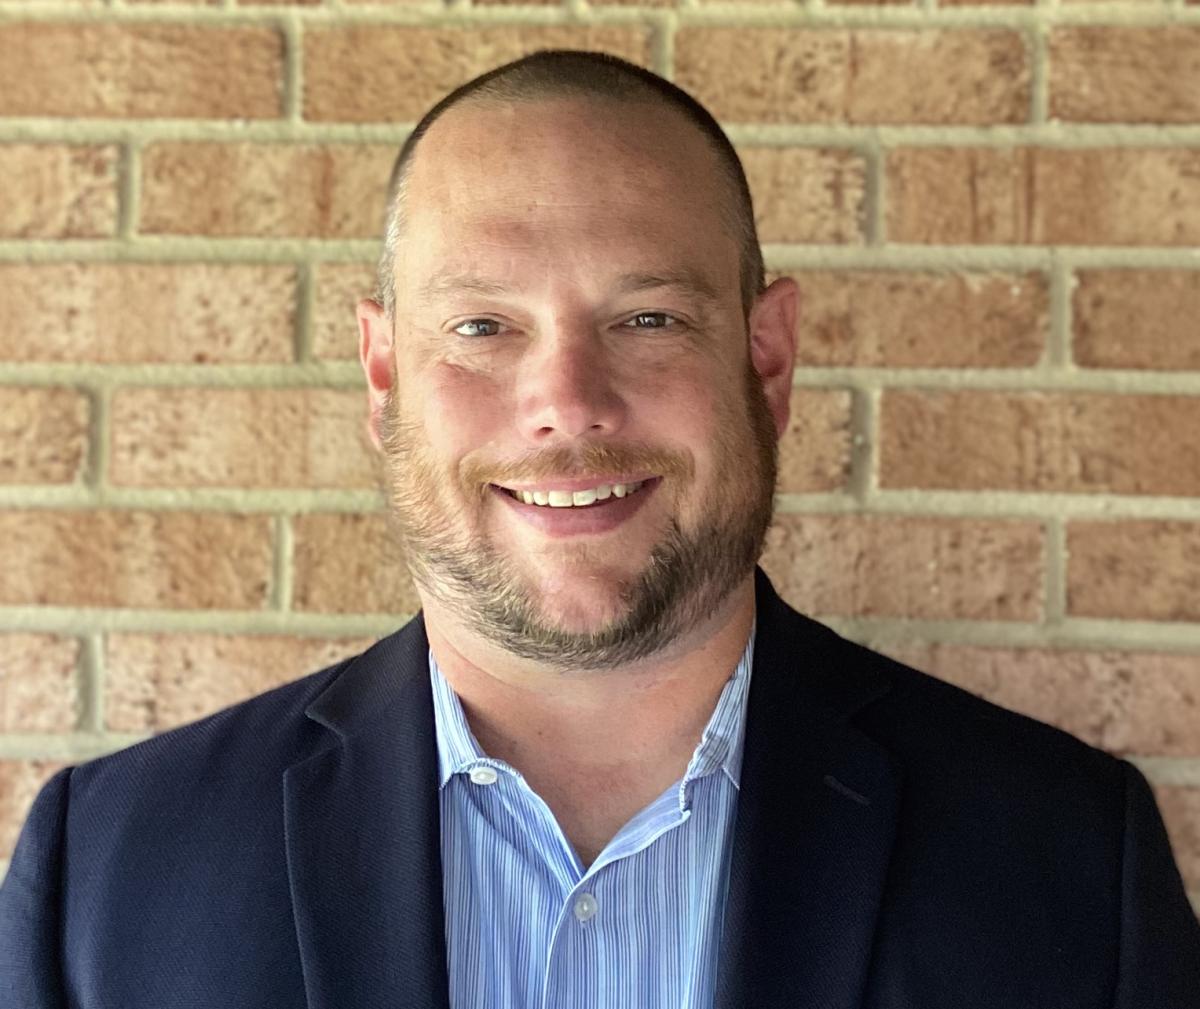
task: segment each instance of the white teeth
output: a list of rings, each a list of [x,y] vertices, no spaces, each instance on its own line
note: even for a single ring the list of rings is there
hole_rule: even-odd
[[[613,497],[622,498],[639,490],[646,481],[627,484],[603,484],[591,489],[573,492],[556,490],[510,491],[513,496],[527,504],[560,508],[578,506],[585,506]]]

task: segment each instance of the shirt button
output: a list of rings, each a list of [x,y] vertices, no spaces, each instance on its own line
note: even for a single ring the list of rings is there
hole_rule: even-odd
[[[574,912],[578,921],[585,922],[594,917],[598,910],[598,905],[596,900],[592,894],[586,893],[582,893],[577,898],[574,905]]]
[[[474,783],[480,785],[489,785],[497,782],[498,774],[494,768],[487,766],[480,766],[472,769],[469,773],[470,780]]]

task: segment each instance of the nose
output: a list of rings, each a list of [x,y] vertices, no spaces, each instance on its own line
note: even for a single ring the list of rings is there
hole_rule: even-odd
[[[610,351],[604,344],[602,334],[585,325],[559,324],[551,331],[539,334],[522,364],[518,384],[518,427],[529,441],[542,443],[562,439],[615,434],[625,423],[626,405],[619,391]]]

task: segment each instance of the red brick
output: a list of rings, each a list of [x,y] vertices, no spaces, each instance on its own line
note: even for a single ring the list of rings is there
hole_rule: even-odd
[[[67,22],[18,22],[0,26],[0,115],[86,117],[261,118],[280,115],[284,39],[276,29],[255,27],[230,28],[183,24]]]
[[[859,244],[863,242],[866,166],[860,156],[848,150],[762,147],[750,147],[739,150],[752,194],[759,237],[762,242],[839,243]]]
[[[371,639],[334,639],[291,637],[275,635],[161,634],[113,634],[107,639],[106,656],[105,723],[109,730],[123,732],[157,732],[181,725],[315,671],[367,648]]]
[[[72,483],[79,476],[87,451],[89,406],[86,396],[75,390],[59,387],[34,388],[0,387],[0,484]]]
[[[151,144],[144,151],[141,231],[148,234],[186,234],[220,236],[348,238],[377,238],[381,234],[383,206],[391,166],[397,152],[391,145],[334,144],[168,143]]]
[[[243,487],[366,488],[376,486],[373,458],[365,438],[366,396],[357,390],[320,389],[204,389],[171,387],[119,389],[113,396],[111,424],[113,433],[110,479],[114,485],[181,487]]]
[[[1173,25],[1168,27],[1098,26],[1059,27],[1048,34],[1050,116],[1058,119],[1083,122],[1174,123],[1200,123],[1200,26]]]
[[[1019,34],[1008,30],[800,29],[777,27],[695,27],[679,29],[676,38],[676,82],[693,94],[722,121],[788,124],[798,122],[926,124],[979,124],[1024,122],[1029,116],[1030,74],[1025,46]],[[937,68],[936,74],[912,74],[916,65]]]
[[[0,511],[0,540],[6,544],[4,565],[0,566],[0,605],[30,605],[188,609],[260,609],[266,604],[271,566],[272,540],[270,518],[217,513],[47,510]]]
[[[1200,270],[1089,270],[1080,272],[1073,297],[1074,361],[1086,367],[1179,370],[1200,370],[1200,341],[1197,337],[1197,321],[1200,317]]]
[[[1200,243],[1200,149],[1170,148],[1090,148],[1086,149],[929,147],[892,150],[887,157],[887,232],[889,241],[909,243],[1141,245],[1189,246]]]
[[[1200,788],[1177,786],[1160,785],[1155,787],[1155,796],[1166,826],[1176,861],[1185,884],[1191,890],[1200,890]]]
[[[1200,654],[1030,648],[994,648],[937,644],[906,644],[882,648],[893,657],[962,687],[1003,706],[1054,725],[1108,752],[1145,756],[1200,757]]]
[[[810,515],[778,514],[768,536],[763,566],[783,596],[797,608],[817,615],[979,620],[1039,620],[1043,610],[1043,543],[1041,527],[1037,522],[877,515]]]
[[[295,267],[285,265],[195,263],[0,263],[0,360],[56,362],[83,361],[110,364],[141,363],[265,363],[294,360]]]
[[[0,176],[4,181],[5,199],[0,202],[0,237],[31,238],[86,238],[110,236],[115,233],[117,220],[117,150],[116,146],[0,143]]]
[[[1067,571],[1068,611],[1071,616],[1176,621],[1200,621],[1200,522],[1139,520],[1098,521],[1073,520],[1067,527],[1068,566]]]
[[[849,390],[794,388],[791,395],[791,414],[788,428],[780,442],[778,493],[786,493],[838,491],[844,488],[850,473],[852,445],[851,416],[853,397]]]
[[[424,27],[367,25],[312,29],[306,32],[304,45],[305,119],[344,122],[395,122],[416,121],[447,92],[488,69],[542,48],[570,48],[606,51],[644,65],[650,58],[648,29],[640,27],[593,25],[563,26],[508,25],[488,27]]]
[[[79,722],[79,697],[77,671],[80,647],[77,639],[32,633],[0,633],[0,732],[63,733],[75,730]]]
[[[10,858],[30,807],[41,788],[54,774],[65,766],[65,762],[39,759],[30,760],[0,759],[0,858]]]
[[[421,604],[394,536],[389,528],[386,514],[309,514],[297,516],[294,521],[295,556],[294,603],[296,609],[333,613],[416,613]]]
[[[821,367],[1031,367],[1040,360],[1047,336],[1049,295],[1046,279],[1038,274],[913,273],[897,271],[804,271],[791,273],[802,290],[797,365]]]
[[[314,307],[312,315],[312,355],[321,359],[358,359],[358,336],[355,318],[355,307],[358,301],[367,297],[374,297],[376,292],[376,271],[374,263],[321,263],[314,268]]]
[[[882,395],[880,485],[886,488],[905,488],[1178,495],[1200,495],[1200,447],[1194,435],[1200,427],[1200,397],[951,390],[889,390]]]

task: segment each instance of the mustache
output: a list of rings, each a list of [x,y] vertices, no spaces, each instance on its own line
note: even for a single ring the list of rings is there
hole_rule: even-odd
[[[565,446],[529,453],[512,461],[502,462],[466,457],[459,466],[460,477],[464,485],[486,493],[486,484],[532,483],[549,478],[582,478],[598,474],[653,473],[660,476],[687,480],[694,476],[694,460],[689,453],[681,453],[638,443],[608,444],[586,443],[569,448]]]

